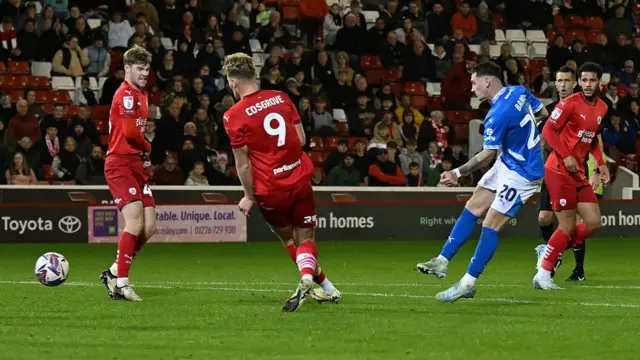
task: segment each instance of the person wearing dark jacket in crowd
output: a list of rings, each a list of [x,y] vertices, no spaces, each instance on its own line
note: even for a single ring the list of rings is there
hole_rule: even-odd
[[[367,47],[368,51],[379,56],[382,49],[382,45],[386,40],[386,36],[388,31],[383,18],[379,16],[376,20],[375,26],[367,31]]]
[[[361,182],[361,175],[359,171],[354,166],[354,157],[350,154],[346,154],[343,159],[342,163],[336,166],[332,169],[324,180],[324,184],[328,186],[359,186]]]
[[[9,120],[8,127],[8,131],[15,139],[19,140],[27,136],[34,143],[41,139],[42,135],[40,129],[38,120],[35,116],[28,113],[28,104],[26,100],[20,99],[16,105],[17,114]]]
[[[589,46],[588,45],[587,52],[590,61],[595,62],[599,64],[603,67],[603,71],[607,73],[614,73],[618,70],[615,65],[617,60],[615,54],[609,49],[607,36],[603,34],[598,35],[596,43]]]
[[[387,149],[377,149],[376,158],[376,162],[370,165],[368,172],[368,186],[404,186],[406,183],[406,179],[402,172],[401,168],[393,162],[389,161],[389,155]]]
[[[441,89],[442,96],[441,97],[446,108],[450,110],[459,109],[465,109],[469,107],[471,96],[471,86],[470,77],[472,69],[476,62],[476,57],[474,52],[469,54],[465,55],[465,61],[461,63],[453,65],[452,66],[442,82]]]
[[[103,151],[100,146],[94,146],[89,157],[79,167],[77,179],[77,183],[84,185],[106,185],[106,179],[104,173],[105,160]]]
[[[238,29],[233,32],[231,39],[224,44],[226,54],[243,53],[252,56],[252,52],[249,43],[248,39],[245,38],[244,32]]]
[[[75,127],[79,124],[83,126],[84,130],[84,134],[88,137],[92,144],[97,145],[101,145],[100,136],[95,125],[90,117],[91,113],[90,108],[86,105],[80,105],[77,112],[76,117],[72,120],[68,129],[67,134],[73,135],[75,131]]]
[[[414,42],[412,51],[404,58],[403,65],[404,70],[403,73],[403,77],[405,81],[409,81],[424,82],[430,79],[435,79],[435,66],[431,52],[424,42],[420,41]]]
[[[380,54],[380,58],[383,65],[387,68],[394,67],[398,67],[402,65],[402,61],[404,56],[406,52],[406,45],[402,43],[397,40],[397,34],[392,31],[387,34],[386,38],[386,42],[381,46]]]
[[[427,16],[428,28],[429,29],[427,39],[429,43],[445,42],[449,40],[449,36],[451,33],[450,18],[445,12],[442,4],[438,3],[434,3],[432,12]]]
[[[548,48],[546,56],[547,61],[550,68],[552,72],[558,71],[558,69],[566,64],[567,60],[571,59],[571,53],[569,49],[565,46],[564,41],[564,37],[561,35],[557,35],[553,41],[553,44]]]
[[[637,134],[633,127],[626,121],[622,121],[620,115],[615,112],[611,114],[610,123],[605,126],[602,133],[602,138],[604,143],[613,147],[614,147],[624,154],[635,154],[636,152],[635,146]]]
[[[381,19],[382,17],[388,30],[393,31],[399,27],[402,19],[401,6],[399,6],[398,0],[389,0],[385,8],[379,11]]]
[[[270,20],[269,24],[260,27],[258,31],[258,38],[261,44],[268,44],[266,51],[270,50],[270,47],[277,44],[285,48],[290,48],[291,36],[288,31],[281,24],[281,16],[279,12],[274,10],[270,15]]]
[[[184,179],[184,175],[181,169],[177,166],[177,162],[174,156],[168,155],[165,159],[162,165],[157,167],[154,172],[153,179],[156,185],[183,185],[185,180]]]
[[[365,50],[367,35],[366,31],[357,25],[356,15],[350,13],[345,16],[345,26],[339,30],[336,35],[336,40],[334,46],[336,50],[345,52],[351,55],[360,56]]]
[[[234,181],[234,178],[232,174],[232,170],[228,163],[228,157],[225,153],[221,153],[216,156],[215,161],[212,158],[209,162],[210,166],[207,170],[208,179],[210,185],[233,185]]]
[[[325,160],[324,165],[324,172],[328,175],[332,169],[342,163],[344,158],[347,154],[348,148],[348,140],[340,140],[337,145],[336,149],[329,154]]]
[[[67,132],[67,123],[64,118],[65,106],[62,104],[55,104],[53,109],[53,113],[44,116],[40,121],[40,127],[43,138],[44,137],[49,127],[55,127],[57,130],[57,136],[61,139],[65,139]]]
[[[425,186],[424,181],[423,182],[421,171],[418,163],[412,161],[409,165],[409,171],[405,174],[407,181],[407,186],[416,187],[420,187]]]
[[[58,180],[65,181],[75,181],[77,177],[77,171],[84,160],[76,151],[76,141],[71,137],[67,137],[64,143],[64,147],[54,158],[52,164],[52,171]]]
[[[18,48],[22,51],[22,59],[30,61],[36,60],[40,50],[40,41],[35,31],[35,20],[27,20],[25,24],[23,29],[18,32],[17,39]]]
[[[62,143],[58,134],[58,130],[53,123],[47,126],[46,131],[43,137],[43,144],[40,148],[40,159],[42,163],[47,165],[51,165],[54,159],[60,151]]]
[[[105,81],[102,91],[100,101],[100,105],[110,105],[117,90],[124,80],[125,73],[123,68],[117,69],[115,73]]]

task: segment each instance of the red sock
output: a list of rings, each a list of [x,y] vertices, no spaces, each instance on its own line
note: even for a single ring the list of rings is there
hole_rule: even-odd
[[[300,245],[297,249],[296,256],[296,262],[298,266],[301,276],[303,277],[308,275],[309,276],[314,277],[317,266],[317,248],[315,242],[312,240],[308,240]]]
[[[589,231],[584,223],[580,223],[576,225],[576,233],[574,237],[574,245],[581,245],[584,241],[585,240],[593,234]]]
[[[138,254],[149,239],[144,236],[144,234],[141,234],[137,239],[134,250],[134,254],[133,257],[135,258]]]
[[[296,260],[297,248],[296,246],[293,242],[285,246],[285,248],[291,259],[295,264]]]
[[[134,235],[125,231],[121,235],[118,245],[118,254],[117,258],[118,276],[120,278],[124,278],[128,277],[128,273],[130,268],[133,257],[134,249],[136,245],[137,236]]]
[[[545,252],[545,256],[541,266],[543,270],[551,271],[554,269],[558,258],[565,250],[571,239],[571,237],[565,233],[558,227],[555,231],[547,244],[547,248]]]

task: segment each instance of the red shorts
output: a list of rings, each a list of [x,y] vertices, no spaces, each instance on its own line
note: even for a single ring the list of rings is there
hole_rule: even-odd
[[[130,157],[111,155],[107,157],[105,164],[105,177],[110,191],[114,199],[119,210],[127,204],[137,201],[142,201],[144,207],[155,207],[155,203],[150,189],[147,183],[148,179],[144,172],[142,162],[140,157],[134,156]]]
[[[576,209],[578,203],[598,203],[598,200],[591,186],[586,179],[582,180],[578,180],[569,175],[546,169],[545,173],[544,182],[548,190],[553,211],[572,210]]]
[[[291,225],[300,228],[315,228],[317,220],[314,196],[311,184],[308,180],[286,190],[278,191],[273,191],[265,195],[255,195],[257,204],[266,222],[274,228],[285,228]]]

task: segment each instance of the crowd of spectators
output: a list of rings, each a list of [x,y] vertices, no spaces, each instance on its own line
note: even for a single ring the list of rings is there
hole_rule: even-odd
[[[260,88],[285,91],[298,107],[308,140],[304,147],[317,165],[314,183],[338,186],[438,186],[440,172],[462,165],[468,159],[467,134],[457,133],[447,118],[447,112],[472,110],[470,73],[474,64],[492,59],[504,70],[504,85],[523,85],[542,98],[557,99],[553,73],[565,64],[575,68],[586,61],[597,61],[611,77],[599,94],[611,109],[603,124],[603,141],[635,164],[636,139],[640,131],[640,99],[637,67],[640,63],[640,44],[633,0],[356,0],[329,5],[323,0],[46,0],[36,1],[0,0],[1,27],[0,61],[51,62],[51,75],[78,78],[81,85],[73,94],[74,113],[69,115],[69,105],[55,104],[47,114],[30,88],[17,100],[4,91],[0,100],[0,163],[5,181],[10,184],[32,184],[47,178],[46,170],[54,180],[90,184],[104,184],[104,130],[91,116],[96,106],[108,105],[125,76],[118,55],[134,44],[144,46],[153,54],[148,89],[153,99],[144,137],[152,144],[153,183],[163,185],[237,185],[229,141],[222,125],[222,116],[236,101],[220,72],[225,55],[240,52],[255,55],[250,40],[259,40],[264,61],[259,67]],[[495,29],[543,30],[550,40],[545,63],[535,74],[527,69],[527,59],[513,57],[509,43],[496,41]],[[416,102],[413,93],[404,92],[403,83],[441,83],[441,92],[436,106]],[[600,17],[603,27],[588,41],[562,22],[570,17]],[[366,57],[376,57],[385,69],[396,69],[401,77],[391,82],[374,80],[363,63]],[[476,184],[482,171],[460,180],[460,187]],[[107,77],[100,91],[91,90],[92,80]],[[364,12],[377,14],[368,27]],[[500,45],[499,56],[492,56],[491,45]],[[287,8],[296,10],[293,18]]]

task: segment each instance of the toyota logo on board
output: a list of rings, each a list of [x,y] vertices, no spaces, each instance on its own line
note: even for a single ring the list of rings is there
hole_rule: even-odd
[[[75,233],[80,230],[82,225],[81,220],[74,216],[65,216],[59,220],[58,225],[59,229],[64,233],[69,234]]]

